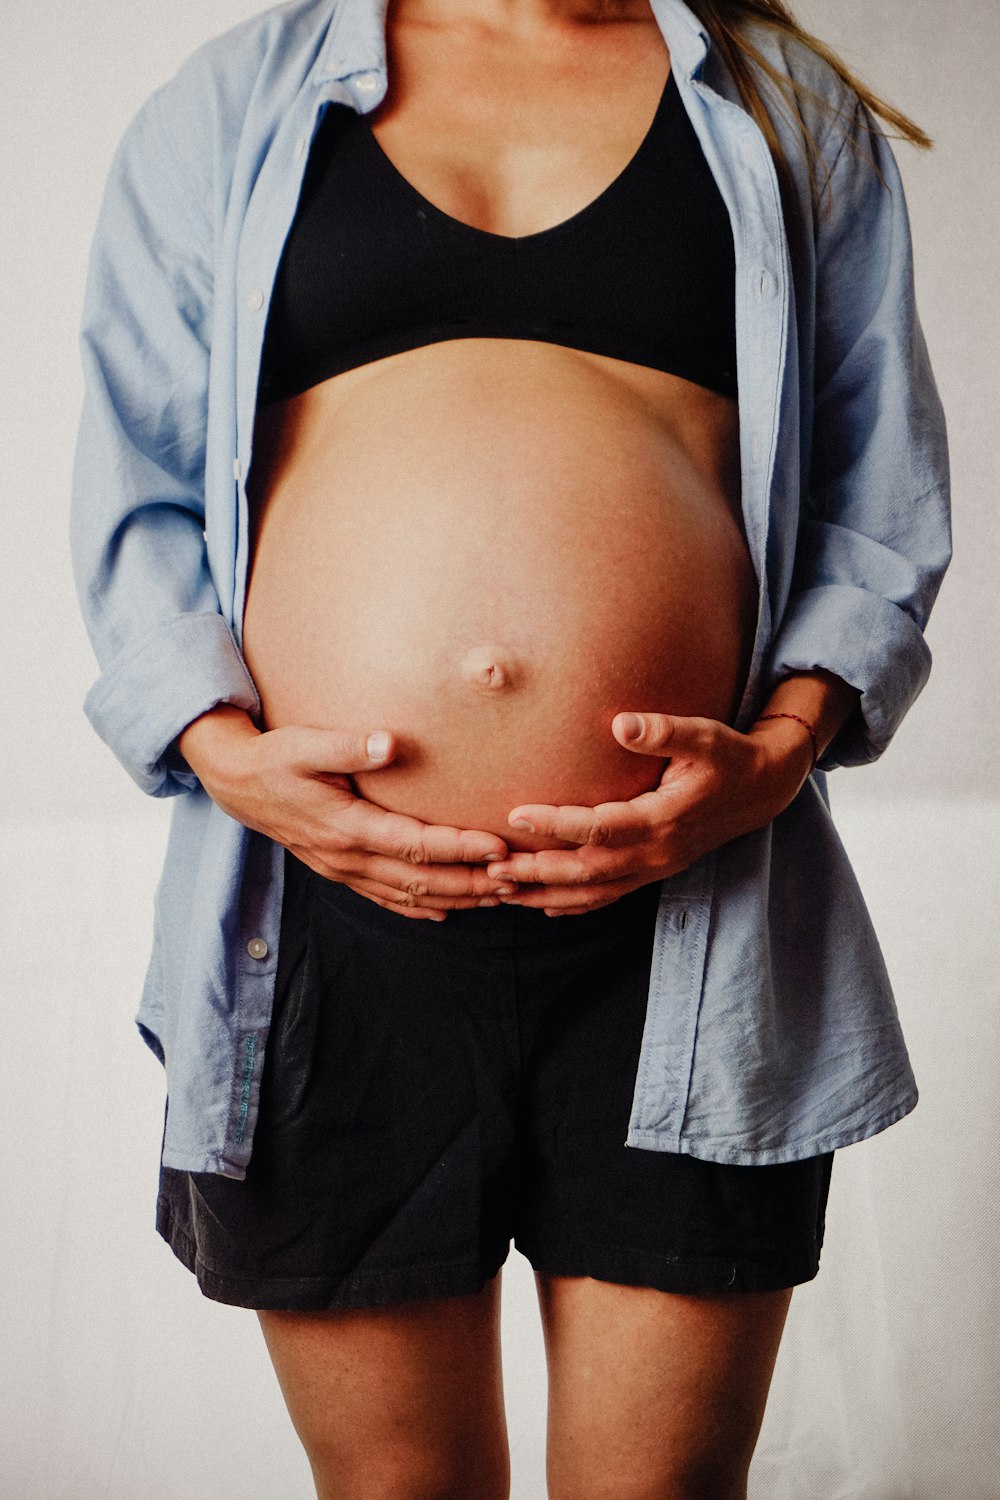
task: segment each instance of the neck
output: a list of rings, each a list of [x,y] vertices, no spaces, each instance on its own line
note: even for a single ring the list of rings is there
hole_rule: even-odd
[[[469,25],[524,35],[586,25],[648,20],[650,16],[649,0],[389,0],[397,20],[432,26]]]

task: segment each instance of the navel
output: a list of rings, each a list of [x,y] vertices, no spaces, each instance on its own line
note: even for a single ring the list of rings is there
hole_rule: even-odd
[[[516,687],[523,674],[521,665],[509,649],[486,645],[474,647],[462,657],[459,668],[462,679],[470,685],[486,692],[497,692]]]

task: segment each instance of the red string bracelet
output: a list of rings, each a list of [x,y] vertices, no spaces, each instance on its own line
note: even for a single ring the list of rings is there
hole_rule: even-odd
[[[796,714],[788,712],[772,712],[760,716],[755,722],[759,723],[767,720],[784,718],[792,720],[806,728],[811,737],[813,748],[813,759],[810,774],[815,768],[819,757],[818,742],[816,732],[812,725],[803,718]]]

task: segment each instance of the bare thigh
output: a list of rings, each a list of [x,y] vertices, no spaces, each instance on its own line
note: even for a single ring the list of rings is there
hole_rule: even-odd
[[[438,1299],[363,1310],[316,1313],[259,1312],[261,1326],[289,1413],[312,1466],[319,1500],[502,1500],[509,1492],[509,1460],[503,1402],[499,1326],[500,1274],[479,1295]]]
[[[536,1273],[549,1373],[548,1471],[550,1500],[744,1500],[748,1470],[760,1426],[792,1290],[690,1296],[597,1281]]]

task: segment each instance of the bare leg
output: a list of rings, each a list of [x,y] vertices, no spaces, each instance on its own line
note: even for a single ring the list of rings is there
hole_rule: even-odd
[[[689,1296],[602,1282],[583,1277],[558,1277],[537,1273],[536,1278],[543,1321],[549,1376],[548,1471],[551,1500],[745,1500],[748,1469],[763,1417],[766,1398],[792,1291]]]
[[[259,1312],[261,1326],[289,1413],[312,1466],[319,1500],[505,1500],[509,1493],[509,1458],[503,1401],[499,1330],[500,1274],[477,1296],[438,1299],[363,1310],[320,1313]]]

